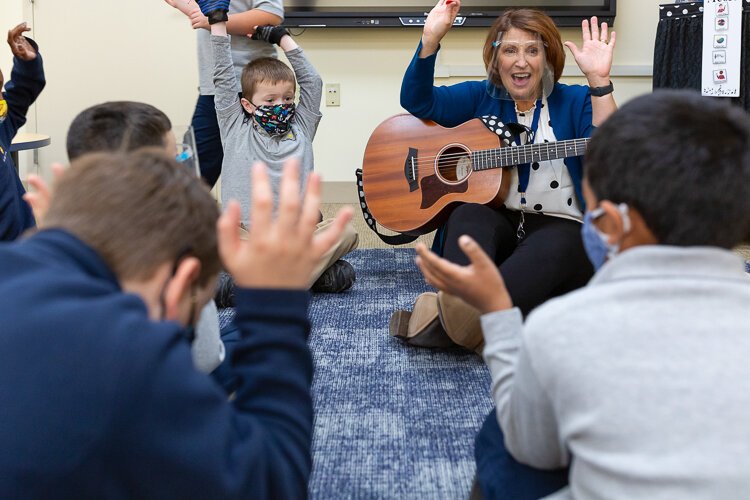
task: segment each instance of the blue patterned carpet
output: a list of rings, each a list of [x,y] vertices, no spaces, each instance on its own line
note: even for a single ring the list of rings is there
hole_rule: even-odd
[[[317,499],[461,499],[468,496],[475,471],[473,456],[473,439],[492,404],[489,395],[489,374],[479,356],[464,351],[423,349],[406,346],[388,335],[388,322],[392,310],[410,307],[418,294],[428,289],[413,261],[414,251],[410,249],[356,250],[346,258],[357,270],[356,286],[344,294],[315,294],[311,307],[312,331],[310,342],[316,368],[313,389],[316,419],[313,447],[314,467],[310,485],[310,498]]]

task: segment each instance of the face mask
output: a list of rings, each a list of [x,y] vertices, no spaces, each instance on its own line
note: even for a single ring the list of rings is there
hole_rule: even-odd
[[[607,259],[613,258],[619,251],[619,243],[610,244],[608,241],[609,237],[603,233],[595,226],[594,221],[604,214],[604,210],[600,207],[585,214],[581,231],[583,243],[585,251],[595,270],[599,270]],[[626,234],[630,229],[630,220],[628,214],[628,206],[623,203],[616,206],[623,219],[623,229]]]
[[[295,113],[295,103],[286,103],[288,104],[268,105],[257,106],[253,113],[253,117],[258,125],[264,129],[268,134],[273,136],[287,134],[290,122]]]
[[[7,115],[8,109],[7,101],[4,99],[0,99],[0,123],[1,123],[5,120]]]

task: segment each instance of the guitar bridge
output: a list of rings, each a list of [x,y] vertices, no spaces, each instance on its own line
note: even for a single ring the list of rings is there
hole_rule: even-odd
[[[410,192],[416,191],[418,188],[418,150],[415,148],[409,148],[409,151],[405,160],[404,169],[405,177],[409,185]]]

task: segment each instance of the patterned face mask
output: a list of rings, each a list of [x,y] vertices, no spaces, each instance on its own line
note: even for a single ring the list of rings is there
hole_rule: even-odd
[[[289,103],[285,104],[256,106],[253,116],[257,124],[265,130],[268,134],[273,136],[286,134],[288,132],[291,120],[295,114],[295,103]]]
[[[4,99],[0,98],[0,123],[2,123],[5,119],[7,115],[8,110],[7,101]]]

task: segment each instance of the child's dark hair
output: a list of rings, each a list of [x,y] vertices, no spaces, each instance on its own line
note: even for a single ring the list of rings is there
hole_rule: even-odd
[[[585,176],[597,199],[627,204],[637,210],[660,244],[683,246],[703,245],[730,248],[746,240],[750,232],[750,197],[747,190],[750,185],[750,115],[727,102],[705,97],[690,91],[662,90],[630,101],[614,114],[594,133],[585,158]]]
[[[58,183],[45,220],[45,227],[67,229],[97,251],[121,280],[149,278],[164,262],[172,262],[190,248],[190,254],[200,260],[201,266],[197,281],[200,286],[208,284],[219,272],[221,266],[217,248],[216,222],[219,216],[219,210],[206,185],[166,153],[164,146],[129,152],[102,152],[83,155],[72,162],[71,166]]]
[[[171,122],[163,112],[148,104],[129,101],[115,101],[99,104],[88,108],[75,117],[69,128],[67,138],[67,148],[68,156],[71,161],[87,153],[103,151],[129,151],[144,147],[165,147],[165,134],[171,130]]]
[[[271,84],[275,84],[279,82],[291,82],[296,85],[296,81],[294,73],[291,68],[282,62],[275,58],[267,57],[264,57],[253,60],[244,67],[241,77],[242,96],[247,100],[251,100],[257,84],[263,82],[267,82]]]

